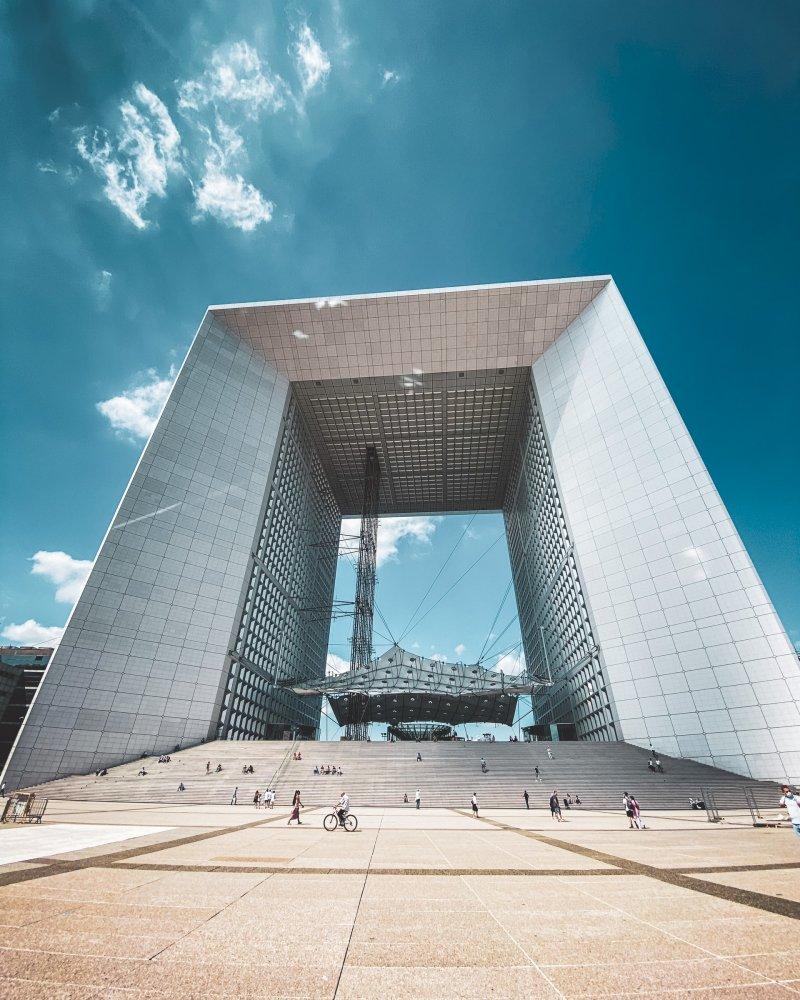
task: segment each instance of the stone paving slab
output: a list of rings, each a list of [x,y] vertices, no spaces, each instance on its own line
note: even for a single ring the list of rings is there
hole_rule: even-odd
[[[654,818],[651,831],[629,832],[618,815],[584,813],[576,824],[550,825],[547,818],[512,810],[493,810],[478,822],[460,812],[424,810],[412,817],[398,809],[366,811],[360,834],[326,833],[320,827],[322,812],[307,812],[307,826],[286,828],[286,812],[222,809],[218,824],[207,809],[105,809],[102,803],[79,813],[87,828],[109,814],[146,825],[180,814],[181,825],[127,844],[97,845],[50,864],[0,869],[0,998],[107,998],[111,1000],[185,1000],[193,997],[348,998],[611,997],[763,998],[800,996],[800,850],[791,832],[722,828],[666,815]]]

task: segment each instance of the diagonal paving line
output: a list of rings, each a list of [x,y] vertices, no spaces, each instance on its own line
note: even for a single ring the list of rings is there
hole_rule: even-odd
[[[216,838],[230,833],[239,832],[267,825],[283,819],[282,815],[235,826],[212,830],[201,833],[132,848],[120,851],[73,860],[54,861],[49,864],[33,869],[9,872],[0,875],[0,887],[29,881],[62,873],[96,867],[111,867],[117,862],[122,862],[172,848],[185,846]],[[308,807],[312,810],[319,807]]]
[[[342,975],[343,973],[361,906],[366,885],[369,877],[371,864],[377,845],[385,813],[384,811],[380,817],[379,825],[377,830],[364,879],[350,931],[333,993],[332,1000],[336,1000],[338,993]]]
[[[604,897],[596,896],[588,887],[572,885],[574,890],[618,912],[626,918],[644,926],[648,927],[668,937],[686,944],[707,956],[758,977],[755,981],[743,986],[772,985],[776,986],[783,992],[796,992],[792,987],[770,977],[749,968],[738,961],[738,956],[724,955],[696,943],[670,930],[663,926],[643,918],[638,913],[627,910]],[[705,987],[697,987],[694,989],[705,989]],[[680,989],[691,989],[685,986]]]
[[[505,829],[527,838],[614,866],[629,874],[641,875],[697,892],[703,893],[796,919],[800,919],[800,903],[730,886],[689,877],[674,869],[664,869],[630,860],[582,846],[511,826],[482,816],[481,821],[501,829]],[[465,810],[453,810],[467,816]]]

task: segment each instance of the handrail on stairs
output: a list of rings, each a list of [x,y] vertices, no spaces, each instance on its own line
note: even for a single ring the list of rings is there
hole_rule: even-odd
[[[290,758],[289,755],[293,753],[299,741],[298,737],[295,736],[286,751],[283,757],[277,766],[267,786],[266,787],[276,790],[278,781],[286,767]]]

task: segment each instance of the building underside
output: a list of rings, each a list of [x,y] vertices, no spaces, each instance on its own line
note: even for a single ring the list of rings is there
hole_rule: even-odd
[[[579,739],[628,741],[757,777],[800,777],[800,665],[768,596],[617,288],[608,276],[453,289],[212,307],[208,310],[106,535],[9,760],[5,776],[9,789],[214,739],[253,739],[318,734],[322,691],[302,696],[292,687],[324,678],[341,518],[364,511],[365,455],[373,448],[381,480],[370,515],[502,510],[528,675],[548,681],[532,693],[536,725],[571,726]],[[412,707],[409,690],[396,693],[405,720],[427,721],[423,684]],[[365,693],[376,716],[391,724],[395,695]],[[362,668],[368,634],[358,637]]]

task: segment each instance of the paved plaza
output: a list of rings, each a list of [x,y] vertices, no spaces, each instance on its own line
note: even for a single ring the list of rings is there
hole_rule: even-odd
[[[356,809],[361,824],[355,834],[323,831],[321,808],[305,810],[301,827],[288,828],[286,809],[51,802],[43,828],[0,828],[0,893],[0,998],[104,998],[142,1000],[220,996],[346,998],[411,997],[438,998],[627,996],[756,998],[800,996],[800,842],[789,829],[753,829],[747,816],[730,815],[722,825],[707,824],[704,813],[655,813],[645,817],[650,829],[630,832],[623,813],[573,811],[558,825],[544,811],[491,810],[476,820],[465,812],[445,809]],[[34,846],[20,854],[22,837]]]

